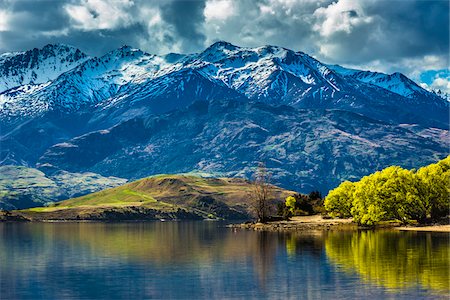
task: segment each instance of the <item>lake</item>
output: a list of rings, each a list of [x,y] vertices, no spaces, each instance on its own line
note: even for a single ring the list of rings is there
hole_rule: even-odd
[[[265,299],[357,299],[370,297],[374,299],[449,299],[449,233],[400,232],[384,230],[370,231],[316,231],[292,233],[259,232],[226,228],[224,223],[199,221],[195,222],[102,223],[36,223],[22,224],[16,223],[0,224],[0,299],[166,299],[170,298],[183,299]]]

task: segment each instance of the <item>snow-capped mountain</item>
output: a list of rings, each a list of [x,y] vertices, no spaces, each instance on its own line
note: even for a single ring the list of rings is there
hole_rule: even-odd
[[[0,94],[0,106],[3,115],[12,116],[34,116],[44,112],[56,109],[69,112],[74,111],[91,104],[96,104],[117,94],[121,86],[128,84],[138,83],[144,78],[148,78],[149,74],[155,74],[164,64],[164,59],[127,46],[124,46],[99,58],[93,57],[85,60],[70,70],[59,75],[54,80],[41,84],[27,85],[12,89]]]
[[[88,56],[79,50],[73,47],[59,44],[55,45],[49,44],[40,49],[35,48],[24,52],[6,53],[0,55],[0,93],[15,87],[26,85],[31,85],[45,83],[56,78],[63,73],[75,67],[88,59]]]
[[[450,102],[450,93],[448,93],[438,89],[439,90],[432,90],[431,92],[444,99],[445,99]]]
[[[123,120],[136,115],[140,111],[144,114],[161,112],[184,107],[194,100],[206,100],[216,98],[244,98],[276,105],[288,105],[300,108],[331,108],[346,109],[391,122],[406,123],[424,123],[435,126],[446,126],[448,104],[434,94],[423,89],[406,77],[398,73],[392,75],[347,69],[337,66],[327,66],[306,54],[275,46],[266,46],[254,48],[239,47],[226,42],[217,42],[200,53],[185,55],[172,54],[164,56],[151,55],[140,50],[125,46],[100,57],[87,58],[78,65],[48,82],[24,85],[0,93],[0,114],[6,119],[28,116],[33,117],[51,111],[71,112],[86,108],[95,109],[101,114],[112,114],[119,106],[123,113]],[[420,110],[426,107],[433,113],[425,118]]]
[[[158,56],[125,46],[98,57],[89,57],[68,46],[47,46],[36,53],[48,53],[34,65],[17,63],[17,68],[6,58],[24,54],[2,54],[0,70],[11,70],[0,74],[0,82],[8,82],[8,89],[0,92],[0,165],[22,165],[39,168],[49,174],[61,171],[81,172],[88,171],[130,179],[162,172],[177,173],[195,170],[241,177],[258,161],[265,161],[284,187],[299,188],[306,192],[315,184],[325,190],[335,186],[340,180],[355,179],[391,164],[413,167],[446,156],[448,152],[449,103],[436,93],[428,92],[403,75],[396,73],[390,75],[326,65],[304,53],[274,46],[252,48],[240,47],[224,42],[217,42],[199,53]],[[79,58],[64,66],[68,60],[59,53],[71,53]],[[32,74],[33,70],[41,70],[34,80],[16,74]]]
[[[331,69],[347,78],[353,78],[359,81],[372,84],[408,98],[414,98],[429,94],[427,91],[408,78],[404,75],[398,72],[391,74],[386,74],[378,72],[364,71],[347,68],[337,65],[329,65],[328,67]]]

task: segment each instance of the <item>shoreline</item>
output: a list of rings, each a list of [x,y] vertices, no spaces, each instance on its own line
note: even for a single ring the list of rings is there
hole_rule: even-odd
[[[401,225],[398,223],[391,223],[381,224],[374,227],[362,227],[353,222],[351,218],[347,219],[338,219],[324,218],[320,215],[314,215],[310,216],[294,216],[290,220],[272,221],[265,223],[259,223],[248,221],[244,223],[232,223],[225,226],[234,229],[243,229],[247,230],[289,232],[315,230],[345,230],[384,229],[400,231],[429,232],[433,232],[450,233],[450,224],[415,225]],[[154,216],[150,217],[132,218],[88,218],[84,219],[72,218],[62,218],[58,219],[48,218],[34,218],[30,216],[18,213],[5,214],[5,212],[0,212],[0,223],[116,223],[118,222],[123,223],[162,222],[199,221],[224,221],[233,222],[233,220],[207,219],[191,218],[159,218]]]
[[[440,225],[420,226],[405,226],[395,227],[396,230],[403,231],[408,231],[433,232],[437,232],[450,233],[450,224],[448,225]]]
[[[450,224],[442,225],[438,224],[426,226],[402,226],[397,223],[379,225],[373,228],[363,227],[359,226],[350,219],[325,219],[320,215],[314,215],[312,216],[303,216],[293,217],[289,220],[279,221],[275,221],[264,223],[252,223],[232,224],[227,226],[236,229],[242,229],[262,231],[289,231],[312,230],[346,230],[369,229],[390,229],[400,231],[431,232],[435,232],[450,233]]]
[[[325,219],[320,215],[315,215],[311,216],[301,216],[293,217],[289,220],[266,222],[268,223],[254,223],[232,224],[228,226],[235,229],[251,229],[259,231],[288,231],[311,230],[354,230],[358,228],[357,224],[351,221],[353,219]]]

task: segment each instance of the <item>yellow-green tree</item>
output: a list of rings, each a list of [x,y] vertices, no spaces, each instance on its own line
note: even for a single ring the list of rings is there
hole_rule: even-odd
[[[392,166],[364,177],[358,183],[344,182],[328,194],[325,200],[325,208],[332,216],[345,217],[352,216],[357,223],[364,225],[374,225],[381,221],[396,220],[406,223],[413,220],[421,222],[431,219],[438,219],[449,214],[450,182],[450,156],[439,162],[422,168],[417,171],[403,169],[397,166]]]
[[[377,173],[367,176],[363,177],[362,180],[355,184],[354,199],[352,204],[351,213],[353,217],[355,222],[366,225],[373,225],[381,220],[385,219],[386,210],[382,208],[378,197],[376,197],[379,182],[381,182],[380,177],[380,172],[375,172]]]
[[[355,188],[353,206],[351,211],[355,221],[360,224],[367,225],[374,225],[380,221],[391,220],[398,220],[405,222],[416,218],[421,215],[424,209],[421,203],[417,186],[418,184],[413,172],[396,166],[392,166],[381,171],[365,177],[357,184]]]
[[[439,218],[449,213],[450,183],[450,156],[445,159],[435,164],[432,164],[422,168],[417,171],[417,176],[420,181],[420,195],[425,209],[423,217],[433,219]]]
[[[325,209],[329,212],[332,217],[337,217],[346,218],[351,217],[351,211],[353,199],[353,194],[355,189],[355,185],[349,181],[345,181],[338,187],[330,191],[324,201]]]
[[[294,196],[288,196],[285,200],[285,205],[291,213],[294,213],[295,206],[296,202],[296,200]]]

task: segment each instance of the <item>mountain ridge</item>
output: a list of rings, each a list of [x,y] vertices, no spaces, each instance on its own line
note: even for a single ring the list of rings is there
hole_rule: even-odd
[[[230,177],[251,177],[253,168],[260,161],[264,161],[274,174],[275,183],[285,187],[307,193],[315,189],[325,191],[346,179],[356,179],[365,175],[369,170],[383,168],[393,163],[405,166],[414,166],[444,156],[448,148],[448,131],[437,129],[433,132],[426,128],[418,126],[393,125],[343,110],[303,110],[285,106],[274,107],[263,103],[248,103],[241,101],[197,101],[187,108],[165,114],[134,118],[107,129],[89,133],[50,147],[39,159],[37,166],[77,172],[84,170],[105,175],[137,179],[153,173],[181,173],[193,170]]]
[[[325,192],[345,180],[354,180],[392,164],[410,168],[447,156],[449,147],[448,118],[449,101],[423,89],[402,74],[385,74],[326,65],[305,53],[275,46],[266,46],[251,48],[241,47],[218,41],[200,53],[157,56],[128,46],[113,50],[100,57],[81,56],[70,69],[47,81],[24,81],[22,85],[0,92],[0,165],[15,165],[37,168],[48,176],[61,172],[78,173],[90,172],[99,176],[112,176],[132,180],[160,173],[184,173],[196,171],[231,177],[249,177],[258,161],[265,161],[280,186],[308,193],[315,188]],[[70,47],[62,53],[78,53]],[[4,59],[24,54],[1,55]],[[54,44],[48,49],[66,49]],[[3,80],[9,76],[0,74],[0,84]],[[54,52],[48,50],[44,56]]]
[[[63,44],[49,44],[40,49],[36,48],[24,52],[4,53],[0,55],[0,93],[19,86],[31,84],[41,84],[55,79],[63,73],[70,70],[90,58],[87,55],[75,47]]]
[[[267,46],[252,48],[240,47],[224,42],[216,42],[202,52],[184,55],[171,62],[164,56],[153,55],[127,46],[114,50],[98,58],[94,57],[88,58],[70,70],[61,74],[54,80],[36,85],[27,85],[0,93],[0,113],[4,118],[29,116],[34,117],[53,110],[61,110],[68,113],[86,108],[101,110],[108,103],[124,103],[129,106],[144,99],[149,103],[155,98],[159,97],[160,90],[141,95],[134,92],[152,85],[155,80],[162,82],[170,89],[179,87],[180,83],[170,87],[173,76],[184,70],[195,70],[207,80],[223,89],[228,88],[228,94],[237,94],[252,101],[260,101],[275,104],[285,104],[300,108],[342,108],[355,111],[361,111],[375,117],[380,109],[389,121],[408,123],[416,122],[444,128],[448,121],[448,116],[440,111],[448,109],[448,102],[437,96],[423,89],[403,75],[395,73],[391,75],[366,71],[356,71],[349,75],[350,69],[340,68],[340,72],[302,52],[297,52],[277,46]],[[431,106],[432,115],[425,118],[406,106],[411,105],[420,106]],[[390,113],[391,106],[400,111],[405,109],[406,113]],[[184,103],[183,96],[176,96]],[[203,100],[206,96],[191,100]],[[376,79],[366,79],[375,75]]]

